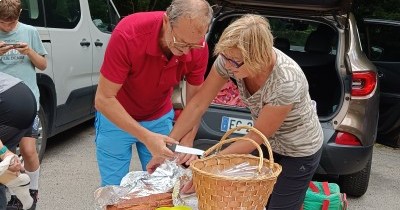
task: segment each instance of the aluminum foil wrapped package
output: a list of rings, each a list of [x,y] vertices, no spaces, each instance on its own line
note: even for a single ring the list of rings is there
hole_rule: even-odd
[[[178,165],[175,160],[171,161],[167,160],[162,164],[151,174],[150,174],[145,171],[133,171],[128,173],[121,181],[120,186],[107,186],[97,189],[94,193],[96,208],[98,210],[103,209],[108,205],[112,205],[117,203],[121,200],[126,199],[137,198],[151,195],[164,193],[171,192],[179,178],[184,174],[185,170],[182,166]]]

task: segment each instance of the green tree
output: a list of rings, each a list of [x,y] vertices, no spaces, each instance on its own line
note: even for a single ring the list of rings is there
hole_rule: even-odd
[[[400,1],[398,0],[354,0],[354,13],[361,16],[361,17],[368,18],[373,18],[391,20],[395,20],[400,21]]]

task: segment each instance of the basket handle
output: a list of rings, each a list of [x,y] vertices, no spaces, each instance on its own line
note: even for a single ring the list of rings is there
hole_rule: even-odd
[[[203,157],[205,157],[209,155],[211,153],[216,150],[219,150],[222,146],[224,144],[244,140],[251,142],[257,149],[259,153],[259,157],[258,172],[261,173],[261,171],[263,164],[263,152],[261,149],[261,148],[258,143],[251,139],[246,137],[235,137],[237,138],[232,138],[221,141],[210,148],[204,152]],[[273,166],[273,163],[270,163],[270,167],[272,170]]]
[[[245,125],[240,125],[229,130],[224,134],[220,141],[224,141],[232,134],[236,131],[238,131],[242,129],[246,129],[250,131],[252,131],[259,135],[262,138],[263,142],[263,143],[267,148],[269,156],[270,166],[272,169],[274,162],[274,161],[272,149],[268,140],[264,134],[257,129],[251,126]],[[264,153],[259,153],[262,154]]]

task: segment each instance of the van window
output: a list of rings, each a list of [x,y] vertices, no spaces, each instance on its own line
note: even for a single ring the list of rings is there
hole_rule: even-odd
[[[21,1],[22,5],[22,8],[19,20],[23,23],[34,26],[44,26],[44,19],[42,1],[40,0],[23,0]]]
[[[119,18],[112,6],[108,0],[89,0],[89,4],[91,16],[93,22],[96,27],[101,31],[107,33],[111,33],[114,28],[119,20]]]
[[[70,29],[75,28],[79,21],[80,21],[81,15],[81,11],[80,7],[79,0],[45,0],[46,19],[47,25],[48,27],[59,28],[65,28]]]
[[[165,11],[166,9],[170,4],[172,0],[163,0],[159,1],[155,0],[139,0],[141,1],[133,0],[113,0],[121,16],[122,17],[127,16],[127,15],[139,12],[154,11]]]

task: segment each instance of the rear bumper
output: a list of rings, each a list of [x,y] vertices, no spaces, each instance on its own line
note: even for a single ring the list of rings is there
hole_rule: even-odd
[[[355,173],[361,171],[367,164],[373,152],[373,145],[363,146],[354,146],[340,145],[335,143],[336,132],[332,129],[328,129],[324,128],[324,139],[323,150],[321,158],[320,164],[316,172],[317,174],[340,175],[346,175]]]
[[[373,152],[373,145],[361,146],[351,146],[339,145],[335,143],[336,132],[329,123],[322,123],[324,138],[323,150],[320,163],[316,173],[318,174],[331,175],[335,176],[338,175],[346,175],[355,173],[362,170],[368,162]],[[221,120],[223,116],[227,116],[245,119],[252,119],[246,109],[230,109],[226,108],[222,109],[210,107],[203,117],[196,137],[195,146],[205,150],[218,142],[225,133],[224,131],[221,131]],[[240,135],[233,134],[231,137]]]

